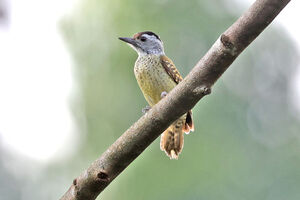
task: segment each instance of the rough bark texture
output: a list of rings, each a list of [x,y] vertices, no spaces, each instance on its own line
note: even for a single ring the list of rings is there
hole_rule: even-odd
[[[204,96],[210,93],[210,88],[243,50],[265,29],[286,5],[291,0],[257,0],[236,22],[223,33],[206,54],[197,64],[183,81],[179,84],[163,99],[134,124],[113,144],[78,177],[73,182],[70,188],[63,196],[60,200],[93,200],[136,158],[174,121],[189,110]]]

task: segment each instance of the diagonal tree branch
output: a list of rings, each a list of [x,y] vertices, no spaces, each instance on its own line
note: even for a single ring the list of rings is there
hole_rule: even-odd
[[[237,21],[222,34],[207,53],[197,64],[183,81],[179,84],[164,98],[134,124],[113,144],[78,177],[74,179],[73,183],[69,189],[60,200],[93,200],[136,158],[174,121],[189,110],[204,96],[210,93],[210,88],[245,48],[266,28],[286,5],[291,0],[257,0]]]

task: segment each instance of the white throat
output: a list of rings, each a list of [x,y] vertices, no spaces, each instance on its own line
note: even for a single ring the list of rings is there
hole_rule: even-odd
[[[152,55],[165,55],[164,50],[158,49],[153,49],[149,50],[146,52],[140,49],[136,49],[137,52],[139,56]]]

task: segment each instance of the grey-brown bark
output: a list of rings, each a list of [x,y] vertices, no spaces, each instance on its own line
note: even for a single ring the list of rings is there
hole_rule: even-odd
[[[223,33],[206,54],[197,64],[183,81],[179,84],[163,99],[134,124],[113,144],[78,177],[73,182],[70,188],[63,196],[60,200],[91,200],[96,198],[110,183],[164,131],[172,122],[192,108],[204,96],[210,93],[210,88],[237,57],[272,21],[286,5],[291,0],[257,0],[236,22]]]

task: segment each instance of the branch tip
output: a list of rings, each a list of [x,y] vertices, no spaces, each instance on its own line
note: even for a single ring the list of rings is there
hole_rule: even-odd
[[[77,185],[77,181],[76,177],[73,181],[73,185],[76,186]]]

